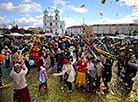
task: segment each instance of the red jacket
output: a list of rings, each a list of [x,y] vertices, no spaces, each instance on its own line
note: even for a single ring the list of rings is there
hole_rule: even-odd
[[[88,68],[87,67],[88,60],[87,58],[84,62],[81,58],[80,61],[79,59],[76,65],[80,67],[76,70],[79,72],[87,72]]]

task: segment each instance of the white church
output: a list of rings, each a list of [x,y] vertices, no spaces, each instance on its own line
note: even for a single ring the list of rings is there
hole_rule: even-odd
[[[60,20],[60,17],[59,12],[60,14],[59,10],[56,9],[55,11],[55,15],[54,16],[50,15],[48,11],[46,10],[48,9],[45,9],[43,19],[43,30],[45,33],[58,34],[59,35],[60,34],[64,34],[65,32],[65,22]]]

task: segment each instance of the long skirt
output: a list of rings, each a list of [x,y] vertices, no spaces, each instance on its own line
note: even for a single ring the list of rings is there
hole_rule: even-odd
[[[14,93],[13,95],[14,99],[13,97],[13,102],[30,102],[31,101],[28,88],[26,86],[25,88],[18,90],[14,89],[13,91]]]
[[[82,84],[85,88],[86,86],[86,73],[82,72],[77,72],[76,85],[81,86]]]

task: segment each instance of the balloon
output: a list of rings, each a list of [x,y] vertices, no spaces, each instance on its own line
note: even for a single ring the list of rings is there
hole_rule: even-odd
[[[29,60],[29,65],[34,65],[34,60]]]
[[[0,54],[0,62],[5,60],[6,57],[4,56],[6,55]]]

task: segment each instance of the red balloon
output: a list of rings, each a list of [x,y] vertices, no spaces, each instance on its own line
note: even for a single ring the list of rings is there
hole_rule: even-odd
[[[4,56],[6,55],[0,54],[0,62],[4,61],[6,57]]]

